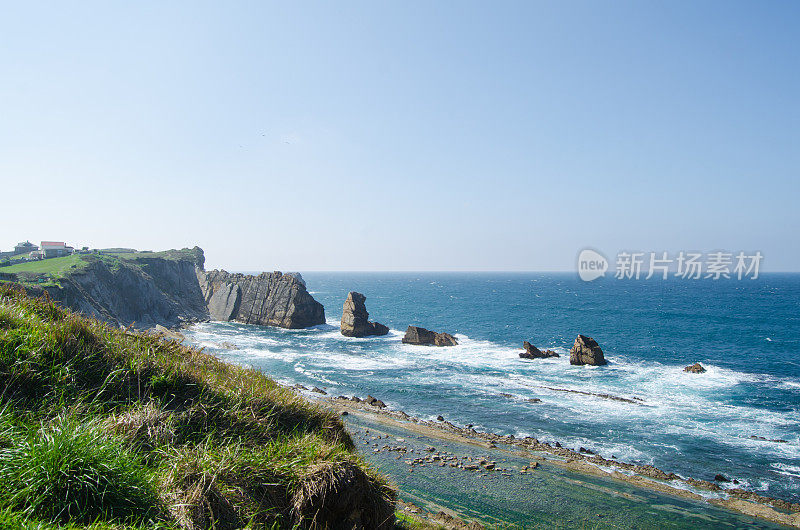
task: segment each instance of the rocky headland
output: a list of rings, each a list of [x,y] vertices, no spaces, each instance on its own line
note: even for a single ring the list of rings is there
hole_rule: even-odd
[[[11,281],[20,281],[32,295],[45,293],[53,300],[64,306],[90,317],[99,319],[117,326],[131,326],[137,329],[147,329],[159,325],[172,328],[208,319],[208,313],[194,270],[203,266],[204,260],[203,250],[196,248],[170,251],[157,256],[146,253],[124,258],[90,255],[84,256],[80,267],[43,286],[25,283],[25,278],[15,278]]]
[[[72,266],[56,275],[41,273],[2,274],[0,280],[20,284],[31,294],[37,296],[45,294],[63,306],[117,326],[148,329],[160,326],[172,329],[207,320],[232,321],[297,329],[325,323],[324,308],[308,292],[300,274],[275,272],[257,275],[233,274],[223,271],[204,271],[204,251],[197,246],[191,249],[173,250],[161,252],[107,251],[71,256]],[[41,262],[46,271],[47,260]]]
[[[223,321],[233,321],[249,324],[275,326],[292,329],[304,328],[325,323],[324,307],[308,293],[305,283],[300,274],[275,272],[269,273],[262,273],[256,276],[218,270],[206,271],[198,268],[196,275],[198,283],[212,320]]]

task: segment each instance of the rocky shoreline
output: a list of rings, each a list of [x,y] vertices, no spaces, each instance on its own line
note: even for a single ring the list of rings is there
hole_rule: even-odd
[[[722,488],[718,482],[729,482],[719,475],[716,481],[683,477],[650,465],[622,462],[613,457],[606,458],[587,448],[571,449],[564,447],[558,442],[543,442],[531,437],[517,438],[512,435],[502,435],[491,432],[476,431],[472,425],[458,426],[440,416],[435,422],[414,417],[401,410],[392,410],[377,398],[363,399],[356,397],[339,396],[320,398],[341,414],[367,414],[381,421],[388,421],[406,430],[432,437],[456,440],[484,447],[488,450],[507,450],[522,451],[533,454],[531,466],[518,472],[533,472],[536,457],[543,457],[550,463],[592,475],[609,476],[640,487],[695,500],[702,500],[741,513],[788,526],[800,528],[800,504],[765,496],[740,488]],[[435,449],[428,454],[407,458],[410,469],[432,465],[459,468],[467,472],[488,472],[507,473],[512,472],[487,458],[482,461],[474,461],[436,453]],[[402,445],[387,445],[381,450],[402,452]],[[700,492],[719,495],[719,498],[706,498]]]

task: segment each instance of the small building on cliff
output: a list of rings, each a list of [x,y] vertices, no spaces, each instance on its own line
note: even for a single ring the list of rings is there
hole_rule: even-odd
[[[41,244],[41,252],[43,258],[50,258],[71,255],[73,252],[73,247],[67,246],[65,242],[42,241]]]
[[[14,255],[25,254],[36,251],[40,248],[29,241],[24,241],[26,242],[21,242],[16,245],[14,249]]]

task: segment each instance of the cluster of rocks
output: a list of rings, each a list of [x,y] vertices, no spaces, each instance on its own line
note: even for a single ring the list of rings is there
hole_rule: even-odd
[[[376,398],[370,395],[369,395],[364,399],[362,399],[357,396],[353,396],[349,398],[345,396],[339,396],[334,399],[342,401],[350,401],[357,404],[361,404],[362,403],[379,409],[383,409],[387,407],[383,401]]]
[[[667,482],[679,480],[698,489],[719,492],[723,490],[716,481],[682,477],[672,472],[668,473],[652,465],[633,464],[620,461],[613,455],[606,458],[592,450],[582,447],[575,450],[563,447],[559,442],[544,442],[529,436],[517,438],[513,435],[500,435],[495,433],[478,431],[471,424],[460,427],[448,421],[428,421],[411,416],[401,411],[363,407],[367,410],[428,427],[432,427],[452,434],[483,441],[490,448],[496,448],[499,444],[516,447],[530,451],[547,453],[563,458],[567,464],[584,461],[591,464],[610,467],[632,472],[639,475]],[[800,503],[793,503],[760,495],[740,488],[725,488],[725,493],[734,497],[771,506],[791,512],[800,512]],[[461,460],[461,468],[474,471],[482,468],[480,461]],[[404,453],[414,451],[405,446]],[[532,464],[526,471],[539,467]],[[350,401],[353,399],[342,397],[337,399]],[[463,468],[474,464],[476,468]],[[432,464],[428,460],[422,464]],[[447,461],[447,465],[455,462]],[[486,462],[492,463],[487,457]],[[732,485],[737,483],[731,480]]]
[[[389,328],[381,323],[369,321],[369,314],[365,305],[366,296],[357,292],[350,292],[344,304],[340,327],[342,335],[350,337],[356,337],[379,336],[388,334]],[[448,333],[442,333],[431,331],[421,327],[413,326],[408,326],[402,342],[406,344],[441,346],[454,346],[458,344],[454,336]]]
[[[403,461],[408,465],[411,471],[416,467],[434,466],[455,468],[467,471],[476,471],[480,470],[504,473],[511,473],[512,469],[502,467],[498,462],[485,457],[459,456],[451,452],[438,450],[432,446],[428,446],[423,450],[417,452],[406,444],[400,445],[392,443],[380,443],[381,440],[392,440],[392,436],[379,434],[371,436],[363,441],[363,445],[371,445],[372,453],[391,452],[398,452],[398,461],[405,456],[407,459]],[[539,462],[532,462],[520,469],[520,474],[526,474],[539,467]],[[402,438],[397,438],[393,440],[402,443],[406,441]],[[365,429],[365,434],[369,436],[369,430]]]
[[[431,331],[421,327],[413,326],[408,326],[402,342],[406,344],[419,345],[446,346],[456,346],[458,343],[454,336],[448,333]]]
[[[398,510],[405,513],[412,514],[415,518],[423,520],[431,525],[431,527],[440,528],[447,530],[482,530],[486,527],[475,521],[467,522],[458,517],[440,510],[438,513],[434,514],[423,509],[409,502],[398,500],[396,506]]]
[[[362,294],[357,292],[350,292],[344,304],[340,328],[343,336],[353,337],[379,336],[388,334],[389,328],[383,324],[368,321],[369,314],[366,309],[365,304],[366,297]]]
[[[602,350],[595,340],[585,335],[578,335],[570,351],[570,364],[575,365],[592,365],[597,366],[607,364]],[[559,357],[557,352],[550,350],[541,351],[528,341],[523,341],[524,352],[519,353],[519,358],[532,359]]]

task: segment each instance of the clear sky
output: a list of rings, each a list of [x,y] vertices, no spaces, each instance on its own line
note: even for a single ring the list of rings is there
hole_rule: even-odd
[[[726,0],[694,2],[372,2],[3,2],[0,24],[0,251],[22,240],[63,240],[77,246],[159,249],[199,245],[206,250],[207,266],[246,270],[573,270],[577,252],[588,245],[611,254],[619,250],[761,250],[764,270],[800,270],[800,2],[735,2]]]

